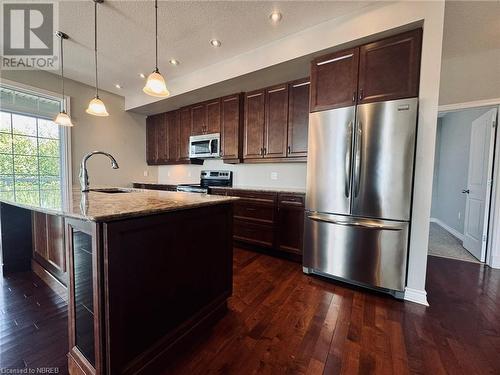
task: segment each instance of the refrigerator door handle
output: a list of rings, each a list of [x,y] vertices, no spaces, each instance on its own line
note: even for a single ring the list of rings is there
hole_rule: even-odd
[[[351,175],[352,153],[352,135],[353,131],[352,129],[353,125],[353,121],[349,121],[348,126],[347,143],[345,159],[345,195],[348,199],[350,195],[351,185]]]
[[[338,225],[360,227],[370,229],[383,230],[400,231],[404,229],[404,225],[394,225],[382,224],[375,222],[366,222],[350,221],[334,219],[328,217],[323,215],[317,214],[313,214],[306,217],[314,221],[324,222]]]
[[[362,134],[361,125],[360,121],[357,121],[356,126],[356,135],[355,150],[354,163],[355,161],[354,170],[354,196],[357,197],[359,193],[360,185],[360,179],[361,159],[362,155],[361,154],[361,150]]]

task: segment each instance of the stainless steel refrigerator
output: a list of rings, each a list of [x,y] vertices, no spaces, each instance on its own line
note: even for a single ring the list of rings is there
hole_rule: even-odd
[[[306,208],[303,264],[305,272],[336,278],[358,285],[380,289],[402,298],[406,277],[415,147],[418,98],[406,99],[366,104],[314,113],[310,113],[307,168]]]

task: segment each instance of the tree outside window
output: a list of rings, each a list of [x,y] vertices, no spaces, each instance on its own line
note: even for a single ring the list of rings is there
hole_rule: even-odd
[[[60,127],[52,121],[42,118],[33,117],[0,110],[0,197],[26,204],[43,206],[49,208],[60,208],[62,203],[61,164],[61,134]]]

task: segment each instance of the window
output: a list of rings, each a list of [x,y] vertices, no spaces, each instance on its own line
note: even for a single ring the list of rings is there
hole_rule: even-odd
[[[0,194],[2,198],[26,204],[52,208],[61,208],[63,201],[63,187],[64,183],[63,174],[63,143],[64,136],[62,128],[51,120],[60,109],[60,100],[45,97],[1,87],[1,93],[2,105],[0,109]]]

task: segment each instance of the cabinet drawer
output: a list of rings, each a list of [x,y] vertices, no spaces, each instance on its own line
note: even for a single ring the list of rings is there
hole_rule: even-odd
[[[274,231],[272,226],[249,222],[247,221],[241,220],[234,218],[234,227],[233,238],[236,240],[249,243],[263,246],[272,248],[274,244]]]
[[[269,205],[265,204],[252,202],[251,201],[239,200],[234,205],[234,217],[239,218],[243,218],[262,222],[272,224],[274,220],[275,209],[273,205]]]
[[[288,194],[282,193],[284,194],[280,194],[278,199],[280,205],[288,205],[300,207],[303,207],[305,198],[303,194]]]
[[[213,195],[217,195],[226,196],[228,195],[227,190],[223,189],[216,189],[210,188],[209,190],[209,194]]]
[[[249,191],[237,190],[233,190],[229,191],[228,195],[242,198],[244,200],[251,202],[262,203],[275,204],[277,197],[277,193],[269,192]]]

